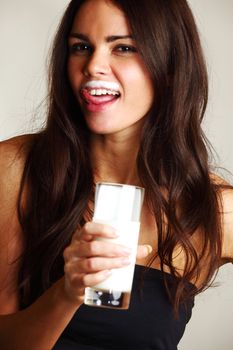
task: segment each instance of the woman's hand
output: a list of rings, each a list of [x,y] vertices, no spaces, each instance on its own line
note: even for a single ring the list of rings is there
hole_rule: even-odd
[[[107,225],[89,222],[83,226],[81,230],[77,231],[73,236],[71,244],[65,249],[64,253],[65,267],[64,265],[65,277],[65,290],[69,298],[78,303],[83,303],[85,287],[91,287],[105,280],[111,273],[112,269],[129,265],[131,261],[130,258],[131,250],[127,247],[110,240],[118,237],[115,229]],[[139,246],[137,257],[141,259],[147,256],[151,251],[151,246]],[[104,238],[108,240],[98,240],[98,238]]]

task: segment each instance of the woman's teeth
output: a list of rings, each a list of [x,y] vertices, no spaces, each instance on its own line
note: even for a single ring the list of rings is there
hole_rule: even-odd
[[[104,96],[108,95],[119,96],[120,94],[119,92],[115,91],[108,90],[104,89],[91,89],[90,91],[89,89],[89,94],[93,96],[101,96],[105,95]]]

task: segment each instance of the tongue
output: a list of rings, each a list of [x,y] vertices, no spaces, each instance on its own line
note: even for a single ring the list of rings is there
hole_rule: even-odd
[[[108,102],[110,102],[117,98],[116,96],[112,95],[93,96],[87,91],[89,90],[84,89],[83,91],[82,89],[82,95],[86,102],[89,103],[96,104],[96,105]]]

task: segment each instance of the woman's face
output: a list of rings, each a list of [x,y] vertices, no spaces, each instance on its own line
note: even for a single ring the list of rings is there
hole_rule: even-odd
[[[119,132],[123,130],[129,130],[141,127],[145,116],[151,108],[154,98],[154,94],[152,81],[140,56],[137,51],[136,44],[132,38],[130,29],[126,19],[124,13],[110,1],[102,0],[87,0],[81,7],[75,18],[69,39],[69,46],[68,73],[70,82],[75,95],[81,107],[88,127],[93,133],[102,134],[110,134]]]

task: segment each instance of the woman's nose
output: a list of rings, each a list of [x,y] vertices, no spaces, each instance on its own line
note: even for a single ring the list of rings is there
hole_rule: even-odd
[[[84,67],[84,75],[86,76],[93,77],[97,76],[108,75],[111,71],[109,59],[107,53],[103,53],[102,51],[98,51],[96,50],[89,56],[87,61]]]

